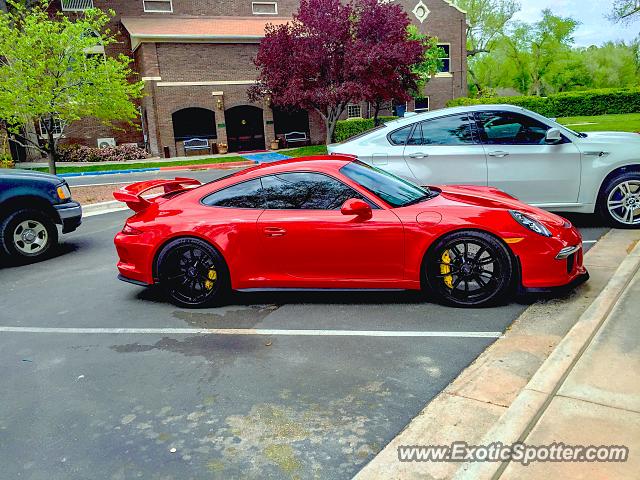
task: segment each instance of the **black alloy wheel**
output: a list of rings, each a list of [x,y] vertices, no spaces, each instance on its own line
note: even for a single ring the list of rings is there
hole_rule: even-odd
[[[201,240],[193,238],[183,238],[171,242],[163,248],[158,257],[157,270],[159,282],[173,304],[183,307],[201,307],[221,302],[229,287],[229,281],[225,262],[217,251],[209,244]]]
[[[491,234],[475,231],[451,233],[439,240],[430,253],[424,265],[427,283],[442,302],[450,305],[464,307],[492,305],[503,301],[511,287],[513,278],[513,261],[507,248]]]

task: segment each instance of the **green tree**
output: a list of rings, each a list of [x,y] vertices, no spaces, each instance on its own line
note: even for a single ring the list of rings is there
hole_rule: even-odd
[[[478,66],[494,49],[496,42],[500,40],[513,17],[520,9],[520,3],[516,0],[456,0],[455,4],[467,12],[467,47],[469,80],[478,94],[482,94],[482,83],[476,72]]]
[[[142,97],[143,82],[130,82],[133,74],[129,66],[131,59],[125,56],[106,57],[99,46],[105,47],[116,41],[107,27],[110,16],[97,9],[90,9],[74,20],[60,14],[50,17],[46,10],[47,2],[39,3],[27,9],[24,5],[9,0],[10,13],[0,12],[0,118],[5,120],[4,124],[24,146],[36,148],[48,157],[50,173],[55,173],[59,135],[71,123],[87,117],[93,117],[106,124],[118,121],[133,122],[138,116],[135,100]],[[25,135],[19,135],[22,128],[32,123],[39,125],[46,140],[41,144],[30,139]]]
[[[409,25],[407,29],[409,39],[418,41],[422,44],[423,50],[423,54],[420,62],[413,65],[411,68],[412,73],[417,76],[417,86],[416,91],[411,93],[418,96],[422,95],[427,84],[433,76],[437,74],[442,69],[443,63],[443,59],[446,55],[444,49],[438,46],[438,39],[427,35],[421,34],[415,25]]]
[[[553,14],[550,9],[545,9],[541,20],[533,24],[518,23],[508,36],[504,37],[508,55],[513,62],[516,69],[516,75],[514,79],[514,85],[520,92],[528,94],[541,95],[545,93],[545,81],[548,80],[548,75],[558,63],[566,61],[574,41],[573,35],[580,22],[568,17],[560,17]]]
[[[610,17],[613,21],[620,21],[627,22],[636,20],[640,15],[640,0],[614,0],[612,10]]]

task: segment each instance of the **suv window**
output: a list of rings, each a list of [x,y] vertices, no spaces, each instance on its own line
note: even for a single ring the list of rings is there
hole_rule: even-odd
[[[262,209],[264,201],[260,194],[262,187],[260,179],[255,179],[233,185],[213,193],[203,199],[202,203],[209,206],[214,206],[232,208],[245,208]]]
[[[399,146],[404,146],[407,142],[414,124],[411,125],[404,127],[393,132],[388,135],[388,139],[391,144]]]
[[[481,112],[475,114],[479,125],[482,141],[487,144],[506,145],[540,145],[545,144],[546,133],[551,127],[535,119],[520,113],[510,112]],[[563,138],[563,144],[569,139]]]
[[[298,173],[286,173],[267,176],[262,178],[263,191],[262,195],[265,199],[265,209],[296,209],[329,210],[339,209],[346,200],[353,198],[365,199],[352,188],[333,178],[322,174],[302,172]]]
[[[458,145],[473,144],[474,141],[471,122],[468,115],[451,115],[453,116],[442,117],[424,121],[417,124],[407,144],[412,145]]]

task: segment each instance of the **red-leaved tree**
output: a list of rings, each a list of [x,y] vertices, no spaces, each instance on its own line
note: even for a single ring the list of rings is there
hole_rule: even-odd
[[[352,61],[362,84],[362,99],[372,103],[374,111],[374,121],[377,127],[379,112],[383,103],[391,101],[406,102],[411,98],[409,93],[417,90],[419,80],[412,66],[421,62],[424,52],[423,43],[408,36],[407,27],[411,22],[400,4],[382,3],[378,0],[359,0],[354,4],[358,20]]]
[[[407,36],[408,17],[399,5],[383,3],[378,0],[353,0],[344,4],[339,0],[302,0],[299,9],[292,22],[278,26],[269,25],[255,61],[260,73],[258,83],[248,91],[253,100],[269,96],[273,105],[317,111],[325,122],[327,143],[331,142],[337,121],[349,103],[362,100],[382,101],[394,99],[403,100],[407,98],[407,90],[415,87],[416,77],[409,67],[420,61],[423,50],[421,43]]]

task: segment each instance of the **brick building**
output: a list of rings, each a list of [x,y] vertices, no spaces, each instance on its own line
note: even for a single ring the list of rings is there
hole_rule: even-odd
[[[108,142],[145,144],[151,153],[158,156],[184,154],[184,141],[193,138],[207,139],[211,143],[228,143],[230,151],[265,149],[273,139],[292,131],[305,131],[313,143],[323,143],[325,126],[316,112],[285,112],[272,107],[266,102],[253,103],[248,101],[247,88],[256,80],[257,72],[252,61],[257,52],[266,23],[286,23],[298,7],[300,0],[57,0],[52,7],[71,12],[91,7],[114,10],[116,14],[111,27],[118,35],[118,43],[107,47],[107,55],[124,53],[134,58],[134,68],[144,82],[146,95],[140,105],[140,129],[112,129],[89,119],[67,126],[64,142],[91,145]],[[447,0],[389,0],[400,3],[421,31],[437,37],[447,54],[443,71],[429,82],[422,98],[408,104],[406,110],[442,108],[449,99],[466,95],[466,15]],[[345,117],[368,117],[368,104],[349,105]]]

